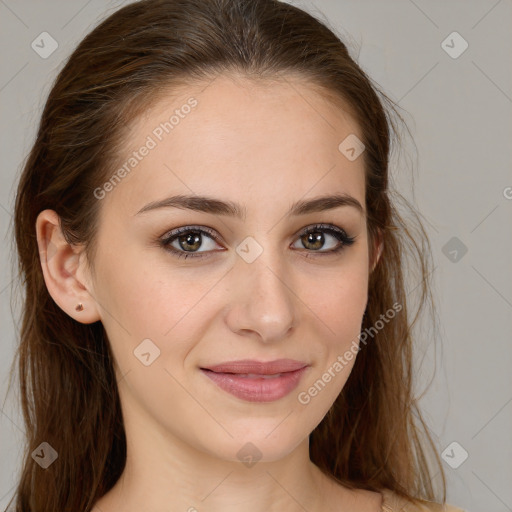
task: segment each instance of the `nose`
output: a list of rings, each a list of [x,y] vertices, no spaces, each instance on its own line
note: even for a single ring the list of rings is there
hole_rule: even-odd
[[[290,277],[284,270],[284,266],[275,258],[271,259],[265,256],[268,252],[264,251],[254,262],[248,263],[242,259],[238,260],[230,274],[234,284],[229,288],[234,291],[231,295],[231,307],[226,318],[229,328],[234,332],[240,335],[258,337],[263,343],[271,343],[276,342],[290,335],[296,326],[298,312],[296,306],[297,300]]]

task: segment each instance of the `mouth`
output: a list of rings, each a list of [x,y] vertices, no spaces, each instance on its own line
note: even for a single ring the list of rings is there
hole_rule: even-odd
[[[251,402],[271,402],[283,398],[297,387],[309,364],[293,360],[280,360],[269,362],[262,362],[245,360],[224,363],[206,368],[200,368],[201,372],[223,390],[240,399]]]

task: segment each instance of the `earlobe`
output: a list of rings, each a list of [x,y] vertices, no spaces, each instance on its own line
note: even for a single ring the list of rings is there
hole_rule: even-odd
[[[45,210],[39,213],[36,222],[36,233],[41,265],[44,278],[48,291],[58,306],[70,316],[79,322],[87,324],[100,320],[97,304],[92,294],[92,286],[82,275],[82,267],[85,263],[84,259],[85,255],[76,247],[69,244],[64,237],[60,225],[59,215],[54,210]]]

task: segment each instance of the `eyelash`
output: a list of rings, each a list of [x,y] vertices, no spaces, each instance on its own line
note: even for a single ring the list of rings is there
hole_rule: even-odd
[[[200,253],[187,252],[171,247],[170,244],[180,236],[189,233],[200,233],[208,236],[218,243],[220,243],[219,237],[209,228],[204,227],[186,226],[175,230],[169,233],[165,236],[159,239],[159,245],[176,257],[185,259],[189,257],[196,258],[202,258],[208,255],[209,251],[204,251]],[[332,225],[316,224],[301,231],[298,236],[300,238],[305,235],[318,232],[324,232],[331,235],[341,243],[334,249],[326,251],[310,251],[316,253],[320,256],[327,256],[339,253],[345,248],[353,244],[356,237],[349,237],[344,230]]]

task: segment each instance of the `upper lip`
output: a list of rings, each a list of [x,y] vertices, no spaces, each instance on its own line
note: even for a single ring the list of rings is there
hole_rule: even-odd
[[[224,362],[213,366],[203,367],[205,369],[220,373],[249,374],[254,374],[269,375],[294,371],[301,369],[309,365],[307,363],[289,359],[280,359],[278,360],[264,362],[253,360],[241,360]]]

